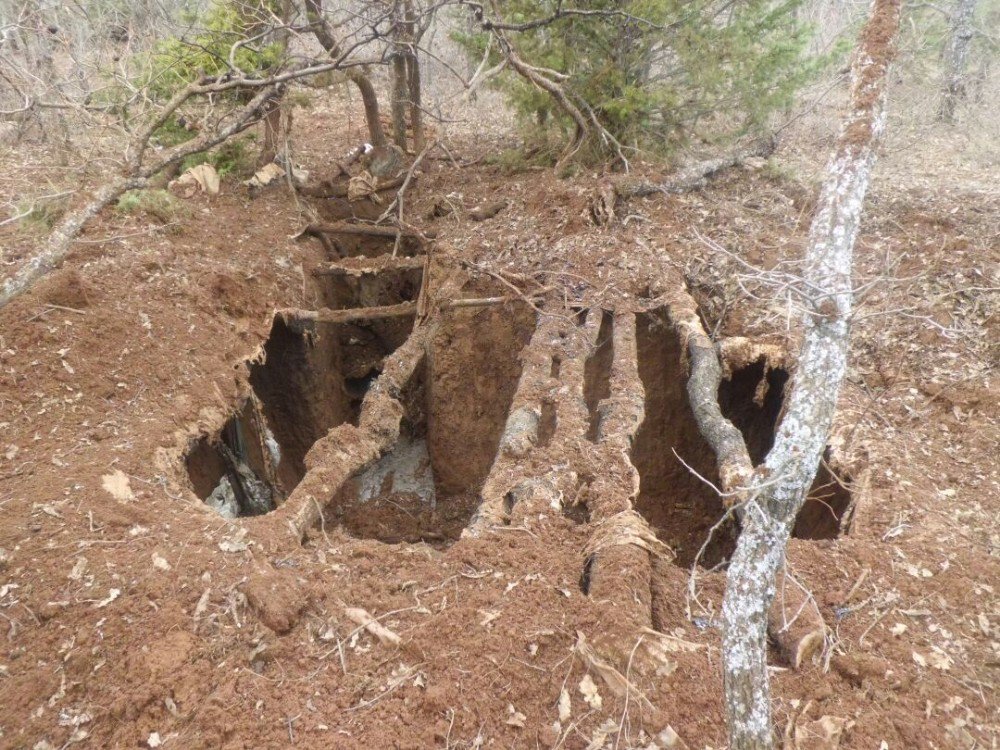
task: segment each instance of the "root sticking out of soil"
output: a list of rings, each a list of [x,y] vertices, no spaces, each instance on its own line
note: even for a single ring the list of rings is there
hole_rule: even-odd
[[[226,517],[261,515],[272,510],[280,499],[275,470],[280,461],[280,449],[264,418],[258,401],[250,396],[226,423],[218,435],[199,439],[185,458],[186,466],[192,486],[199,497]]]
[[[693,564],[713,525],[726,513],[721,498],[708,483],[719,485],[713,452],[699,433],[687,396],[681,342],[666,313],[654,312],[639,316],[637,329],[640,376],[646,392],[646,417],[637,434],[631,457],[640,474],[640,492],[635,506],[662,539],[677,553],[677,564],[685,568]],[[788,373],[782,368],[772,367],[762,358],[734,370],[718,389],[722,411],[744,434],[753,463],[761,462],[771,447],[783,402]],[[797,520],[793,535],[801,539],[833,539],[842,532],[842,520],[853,503],[847,482],[834,476],[825,463]],[[716,528],[697,562],[710,569],[729,558],[739,531],[735,520]]]
[[[527,342],[536,320],[529,306],[518,304],[509,307],[445,313],[434,337],[430,341],[428,356],[411,378],[400,398],[405,410],[398,440],[377,462],[345,483],[323,517],[327,528],[340,525],[352,536],[392,543],[426,543],[443,548],[459,538],[479,504],[479,492],[495,457],[521,370],[518,354]]]
[[[646,416],[636,436],[631,458],[640,474],[640,492],[635,507],[647,520],[660,538],[677,553],[677,565],[690,566],[712,527],[725,512],[722,501],[715,491],[693,473],[692,469],[709,481],[716,482],[715,460],[710,448],[700,434],[685,391],[686,375],[683,368],[682,343],[665,313],[656,312],[639,316],[637,327],[639,370],[646,394]],[[728,558],[735,546],[736,530],[732,524],[726,524],[715,532],[700,561],[703,566],[711,567]]]

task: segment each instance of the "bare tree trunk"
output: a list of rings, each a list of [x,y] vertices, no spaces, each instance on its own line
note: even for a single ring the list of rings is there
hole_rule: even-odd
[[[393,9],[393,21],[391,59],[391,89],[390,108],[394,143],[405,152],[407,143],[406,130],[406,115],[409,104],[409,86],[407,66],[408,48],[408,38],[402,2],[397,0]]]
[[[380,119],[380,109],[376,92],[373,85],[367,75],[355,66],[345,69],[346,75],[358,88],[362,98],[369,135],[372,144],[375,148],[384,150],[388,144]],[[305,0],[305,11],[313,34],[331,58],[339,58],[343,52],[324,13],[322,0]]]
[[[286,112],[284,101],[272,107],[265,116],[263,121],[264,131],[261,153],[257,163],[262,166],[272,162],[284,151],[287,130],[284,126],[286,115],[290,117],[290,112]]]
[[[392,84],[390,108],[394,143],[405,152],[407,143],[406,132],[406,113],[409,102],[406,63],[406,55],[400,48],[393,52],[391,69],[392,73]]]
[[[885,125],[885,89],[899,24],[900,0],[874,0],[854,61],[850,111],[842,127],[837,148],[830,161],[809,236],[802,293],[804,334],[794,381],[773,445],[757,475],[741,516],[743,528],[727,573],[727,585],[722,607],[724,687],[731,750],[771,750],[773,742],[766,654],[767,617],[792,527],[814,477],[831,428],[838,394],[846,369],[852,299],[853,249],[875,155],[874,146]]]
[[[292,110],[284,96],[267,112],[263,120],[264,130],[261,152],[258,161],[258,166],[263,166],[278,159],[284,166],[289,167],[291,160],[286,150],[291,130]],[[282,58],[287,50],[290,35],[287,28],[279,28],[274,35],[274,41],[280,48]],[[280,7],[281,19],[284,25],[291,22],[293,10],[291,0],[282,0]]]
[[[423,122],[421,87],[421,79],[417,49],[416,19],[412,0],[405,0],[406,19],[409,42],[406,59],[408,90],[409,88],[410,119],[413,141],[413,149],[415,153],[420,153],[426,146]]]
[[[946,56],[946,70],[939,115],[939,120],[953,123],[956,105],[966,94],[966,66],[973,35],[973,28],[972,24],[977,0],[956,0],[952,15],[951,35]]]

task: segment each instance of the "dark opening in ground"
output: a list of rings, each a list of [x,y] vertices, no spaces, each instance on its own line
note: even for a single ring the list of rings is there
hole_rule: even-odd
[[[445,313],[425,359],[402,394],[405,411],[399,442],[374,465],[351,480],[329,506],[324,519],[327,529],[338,524],[354,537],[377,539],[388,543],[425,542],[441,548],[458,539],[479,504],[479,492],[492,464],[521,371],[520,351],[527,343],[536,322],[533,310],[521,302],[478,310],[456,310]]]
[[[304,457],[313,444],[331,429],[346,422],[357,423],[360,407],[367,389],[381,371],[385,358],[404,342],[413,326],[413,318],[338,324],[318,323],[314,333],[302,334],[288,327],[282,318],[275,318],[261,361],[249,363],[252,395],[219,433],[200,438],[185,457],[193,490],[203,500],[226,517],[258,515],[272,510],[283,502],[305,474]]]
[[[588,439],[592,442],[597,442],[600,417],[598,407],[601,401],[610,396],[610,376],[613,358],[613,343],[612,338],[613,315],[608,311],[603,311],[595,349],[585,361],[584,376],[584,397],[589,413]]]
[[[709,531],[725,512],[718,494],[691,471],[718,485],[714,454],[699,433],[686,393],[686,373],[682,365],[681,341],[664,311],[640,315],[637,322],[639,371],[646,393],[646,417],[637,434],[632,459],[640,474],[640,492],[636,505],[660,537],[677,552],[677,565],[690,567],[708,536]],[[760,463],[771,449],[789,375],[781,368],[768,369],[763,358],[737,370],[720,385],[719,398],[722,411],[744,434],[753,463]],[[792,533],[800,539],[833,539],[841,533],[841,522],[852,501],[847,479],[835,477],[824,461]],[[714,532],[698,564],[711,568],[726,560],[734,549],[738,528],[735,522],[727,522]]]
[[[323,306],[332,309],[342,309],[364,307],[388,306],[417,300],[421,287],[423,273],[422,269],[395,269],[380,271],[377,275],[369,273],[360,275],[345,274],[336,276],[328,275],[323,277]]]
[[[835,539],[847,530],[844,528],[853,500],[850,477],[841,475],[831,469],[826,455],[821,465],[806,501],[799,513],[792,533],[794,537],[802,539]]]
[[[639,372],[645,391],[645,418],[637,433],[631,457],[640,475],[640,493],[635,507],[648,521],[659,537],[675,551],[677,564],[686,567],[692,564],[710,529],[726,512],[718,495],[682,463],[681,459],[700,475],[713,482],[717,482],[714,454],[699,433],[686,393],[686,379],[679,336],[665,313],[656,312],[637,316],[637,339]],[[700,561],[703,566],[711,568],[729,557],[734,547],[736,532],[734,524],[728,523],[715,531]]]

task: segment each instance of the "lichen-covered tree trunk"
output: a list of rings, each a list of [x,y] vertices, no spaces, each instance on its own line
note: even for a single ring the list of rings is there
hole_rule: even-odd
[[[846,370],[852,302],[853,249],[875,155],[874,147],[885,125],[885,89],[899,24],[900,0],[874,0],[855,55],[850,108],[828,167],[809,238],[800,302],[804,306],[803,337],[793,384],[773,447],[757,471],[741,517],[743,527],[727,575],[727,585],[722,607],[724,687],[731,750],[770,750],[773,746],[766,654],[766,622],[793,523],[814,477],[831,428],[838,394]]]
[[[939,115],[939,119],[946,122],[953,122],[957,104],[966,95],[966,66],[973,36],[973,20],[977,0],[956,0],[952,13],[951,26],[951,33],[945,57],[946,70]]]

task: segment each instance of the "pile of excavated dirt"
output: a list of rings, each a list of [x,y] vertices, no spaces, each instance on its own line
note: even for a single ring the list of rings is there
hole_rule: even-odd
[[[192,197],[186,221],[157,233],[146,218],[108,214],[95,221],[65,265],[0,313],[0,744],[6,747],[723,748],[718,616],[727,558],[738,532],[712,487],[715,461],[694,424],[684,389],[687,370],[676,319],[677,290],[690,290],[705,328],[721,341],[727,371],[719,400],[759,461],[768,449],[794,369],[795,312],[748,267],[798,257],[808,227],[813,191],[764,170],[734,171],[699,193],[632,201],[609,226],[594,226],[589,203],[606,178],[584,175],[560,181],[546,171],[509,174],[484,162],[470,141],[454,148],[458,162],[429,160],[406,197],[406,221],[422,233],[393,258],[394,237],[331,242],[297,234],[308,220],[282,188],[251,195],[231,184],[216,198]],[[999,740],[995,696],[1000,620],[997,592],[1000,496],[996,466],[997,198],[969,191],[961,204],[877,185],[858,246],[858,286],[864,288],[848,377],[826,460],[794,532],[780,597],[825,622],[824,643],[797,669],[776,642],[772,655],[776,722],[799,748],[991,747]],[[353,130],[331,144],[328,124],[298,120],[307,167],[321,173],[334,146],[350,149]],[[326,224],[380,214],[386,207],[310,199]],[[474,209],[499,201],[507,206],[485,221]]]

